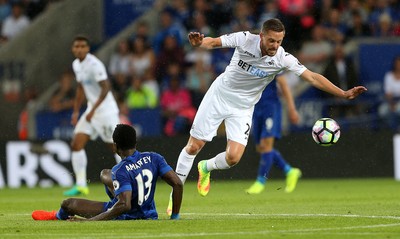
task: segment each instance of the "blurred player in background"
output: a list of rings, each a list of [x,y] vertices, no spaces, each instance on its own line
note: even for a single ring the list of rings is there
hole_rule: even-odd
[[[287,83],[284,75],[277,75],[276,80],[268,85],[263,92],[260,99],[254,108],[252,127],[252,131],[256,144],[256,149],[261,155],[256,182],[252,184],[252,186],[245,191],[249,194],[258,194],[263,191],[272,165],[274,165],[286,174],[286,185],[285,192],[292,192],[295,188],[298,180],[301,175],[301,171],[297,168],[292,168],[284,159],[278,150],[274,148],[275,139],[279,139],[281,137],[282,117],[282,106],[279,97],[278,90],[280,90],[281,94],[286,101],[289,119],[292,124],[299,124],[299,116],[294,103],[293,97]]]
[[[265,21],[259,35],[253,34],[247,31],[228,34],[216,38],[206,37],[198,32],[190,32],[188,36],[190,44],[194,47],[199,47],[207,49],[211,49],[223,47],[236,48],[231,60],[225,71],[214,81],[201,102],[192,126],[187,144],[182,150],[178,159],[176,171],[183,183],[186,179],[196,156],[207,142],[211,141],[215,135],[220,124],[224,121],[227,135],[227,145],[225,151],[208,160],[203,160],[198,163],[198,193],[204,197],[208,194],[210,186],[210,172],[214,170],[221,170],[230,168],[239,162],[246,147],[250,131],[254,106],[258,101],[264,88],[274,79],[277,74],[283,71],[289,71],[294,73],[317,88],[343,98],[352,99],[367,90],[364,86],[359,86],[345,91],[337,87],[324,77],[307,69],[293,56],[285,51],[281,46],[285,33],[285,28],[281,21],[275,18]],[[170,211],[168,206],[167,213]]]
[[[58,211],[50,211],[37,210],[32,213],[33,220],[93,220],[91,221],[118,219],[116,220],[158,219],[158,214],[155,206],[154,197],[157,180],[159,176],[169,184],[172,188],[173,205],[171,219],[179,219],[179,212],[181,204],[183,191],[183,184],[172,169],[161,155],[151,152],[140,152],[136,150],[136,132],[133,127],[123,124],[118,124],[112,136],[115,144],[116,150],[123,160],[112,168],[112,170],[106,169],[102,170],[100,178],[106,187],[106,191],[110,198],[110,202],[102,202],[76,198],[70,198],[63,201],[61,207]]]
[[[87,143],[90,139],[94,140],[99,136],[113,150],[112,131],[119,122],[119,110],[116,102],[110,90],[110,84],[104,64],[96,57],[89,53],[90,49],[89,41],[86,37],[78,36],[73,40],[72,53],[76,58],[73,62],[72,66],[78,84],[76,92],[71,122],[75,126],[74,133],[71,145],[72,153],[71,160],[76,179],[76,185],[69,190],[64,192],[65,196],[87,195],[89,191],[87,184],[86,170],[87,166],[87,157],[84,148]],[[80,109],[86,97],[87,103],[87,108],[79,119]],[[115,157],[117,163],[121,160],[117,154]]]

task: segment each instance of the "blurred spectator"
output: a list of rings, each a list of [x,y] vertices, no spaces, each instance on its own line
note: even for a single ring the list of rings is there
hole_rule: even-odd
[[[176,77],[172,77],[169,82],[169,88],[162,92],[161,97],[160,103],[164,120],[164,133],[168,136],[172,136],[176,135],[180,133],[187,133],[193,121],[196,111],[192,104],[192,101],[189,90],[185,88],[180,86],[181,84],[180,80]]]
[[[356,10],[352,12],[352,25],[348,30],[346,35],[350,38],[364,37],[371,36],[371,32],[369,26],[365,23],[363,22],[362,17],[359,11]]]
[[[154,51],[148,46],[146,41],[145,38],[141,37],[135,37],[132,42],[132,52],[130,56],[130,75],[133,76],[143,77],[144,75],[149,74],[153,75],[155,70],[156,61]]]
[[[238,0],[235,5],[234,8],[233,13],[234,15],[228,27],[230,32],[244,31],[248,30],[249,31],[254,30],[256,27],[256,19],[254,18],[254,14],[253,10],[249,4],[249,2],[244,0]],[[226,33],[229,30],[225,30]]]
[[[211,67],[212,58],[212,54],[210,51],[200,48],[193,48],[186,53],[185,57],[185,61],[191,64],[196,62],[198,61],[202,61],[205,68],[207,68],[207,69]]]
[[[186,0],[172,0],[171,2],[171,6],[166,8],[171,12],[171,13],[175,19],[181,23],[186,29],[189,29],[190,27],[190,19],[191,15],[189,7]]]
[[[132,125],[132,124],[129,118],[129,108],[127,106],[126,102],[123,100],[118,100],[117,102],[119,110],[119,119],[121,124],[125,124]]]
[[[1,34],[2,42],[6,42],[12,39],[29,26],[30,22],[29,18],[24,14],[24,10],[21,4],[19,3],[14,3],[12,6],[12,14],[5,19],[3,23]]]
[[[312,33],[312,40],[304,42],[298,56],[299,61],[303,63],[310,70],[321,74],[324,70],[326,66],[328,60],[332,53],[332,46],[328,41],[324,39],[324,28],[318,25],[313,28]]]
[[[397,56],[394,60],[392,69],[384,75],[384,83],[383,88],[384,90],[385,102],[380,106],[379,111],[380,116],[388,120],[389,126],[394,130],[400,133],[400,126],[399,128],[400,122],[400,56]]]
[[[183,42],[184,41],[182,40],[187,38],[183,36],[186,35],[186,34],[183,28],[180,24],[175,22],[175,19],[173,19],[173,15],[167,10],[163,10],[160,14],[159,18],[160,28],[154,38],[153,47],[154,51],[156,55],[159,55],[162,48],[166,39],[168,36],[172,36],[175,38],[177,46],[182,46]]]
[[[233,54],[234,50],[235,49],[229,48],[220,48],[212,51],[212,56],[211,65],[213,69],[214,74],[216,75],[220,75],[221,73],[225,71],[225,69],[229,64]]]
[[[71,110],[73,109],[74,99],[75,97],[74,76],[72,72],[68,71],[68,72],[63,73],[59,81],[59,85],[58,89],[54,92],[49,101],[49,109],[54,112],[58,112],[66,110]]]
[[[383,13],[379,18],[379,23],[374,32],[374,36],[379,37],[390,37],[395,36],[395,32],[394,27],[392,24],[392,20],[389,14]]]
[[[179,81],[182,85],[185,80],[184,74],[184,70],[182,69],[181,65],[175,62],[172,62],[167,65],[166,73],[162,79],[161,87],[160,85],[161,92],[169,88],[170,86],[170,80],[174,78],[179,79]]]
[[[11,3],[10,5],[9,0],[0,0],[0,26],[1,26],[6,18],[11,14]]]
[[[157,57],[156,68],[156,78],[159,83],[162,89],[165,85],[163,79],[167,74],[167,68],[170,63],[175,63],[179,65],[179,66],[183,66],[184,65],[184,61],[185,53],[182,47],[178,45],[177,41],[175,37],[171,35],[169,35],[164,39],[163,46],[161,51]]]
[[[390,17],[385,17],[384,21],[386,21],[389,19],[394,22],[398,22],[400,17],[398,13],[390,6],[390,4],[389,0],[377,0],[375,4],[375,7],[371,13],[370,13],[368,21],[369,24],[373,34],[376,35],[376,32],[379,31],[380,26],[378,25],[381,25],[381,15],[386,14]]]
[[[134,75],[131,82],[131,87],[127,90],[126,99],[127,108],[132,109],[154,108],[155,108],[159,102],[158,101],[156,94],[149,88],[143,85],[142,78]]]
[[[197,12],[193,17],[193,29],[189,30],[191,31],[195,31],[200,32],[206,36],[215,36],[215,32],[214,29],[212,29],[208,23],[204,13],[200,12]]]
[[[362,7],[360,0],[349,0],[344,7],[344,8],[341,15],[341,22],[346,25],[347,28],[353,28],[354,26],[354,13],[357,12],[359,17],[362,24],[366,23],[368,18],[368,14],[366,10]]]
[[[335,47],[333,56],[330,59],[323,74],[327,78],[335,85],[345,90],[350,89],[358,85],[358,79],[355,67],[352,59],[346,58],[343,45],[339,44],[335,46]],[[331,95],[325,94],[328,98],[332,99],[332,104],[329,105],[329,115],[334,118],[339,117],[348,117],[357,115],[359,113],[357,105],[352,104],[337,97]]]
[[[214,78],[209,66],[205,66],[204,62],[200,59],[198,59],[198,60],[194,62],[192,66],[188,69],[187,74],[186,85],[189,90],[190,90],[193,101],[194,108],[198,108],[205,94],[210,86],[212,81]]]
[[[158,99],[159,99],[160,93],[160,88],[157,81],[154,76],[154,73],[149,71],[147,71],[143,77],[143,85],[150,89],[156,94],[157,98]]]
[[[116,92],[116,98],[118,98],[122,95],[123,97],[125,93],[123,91],[127,87],[122,87],[123,85],[127,85],[128,78],[130,73],[130,54],[129,45],[128,41],[124,39],[118,43],[116,51],[111,56],[108,68],[112,85],[115,87]]]
[[[331,9],[329,13],[329,17],[327,21],[322,24],[323,28],[324,26],[326,36],[329,41],[335,44],[339,44],[344,42],[345,38],[345,35],[347,31],[347,28],[345,24],[341,23],[340,18],[341,18],[341,14],[339,10],[337,9]]]
[[[213,17],[211,22],[208,24],[216,31],[216,35],[220,35],[222,33],[218,31],[220,30],[222,26],[228,24],[232,19],[232,7],[230,3],[230,0],[214,0],[212,3],[211,7],[209,10],[209,15],[205,14],[207,17],[212,16],[219,16],[217,17]]]
[[[120,77],[115,78],[111,81],[112,89],[113,94],[116,100],[124,100],[128,89],[130,87],[130,83],[129,81],[131,77],[124,77],[121,75],[118,76]]]
[[[278,18],[279,11],[278,10],[278,5],[276,1],[277,0],[268,0],[264,2],[263,7],[261,10],[261,12],[258,20],[257,27],[260,30],[264,22],[270,19],[274,18]]]
[[[307,32],[304,28],[310,28],[313,24],[312,18],[310,10],[311,10],[314,4],[314,0],[280,0],[277,1],[280,13],[280,18],[285,26],[285,33],[286,37],[283,45],[286,51],[290,52],[296,51],[300,48],[301,44],[301,40],[307,36]],[[301,22],[312,22],[307,24],[308,25],[303,26]],[[307,21],[301,21],[304,16]],[[306,18],[310,19],[311,16],[311,21]]]
[[[129,39],[130,41],[136,38],[136,37],[140,37],[145,39],[145,40],[148,45],[151,41],[150,36],[150,27],[148,22],[143,20],[139,20],[136,26],[136,28],[134,32]]]

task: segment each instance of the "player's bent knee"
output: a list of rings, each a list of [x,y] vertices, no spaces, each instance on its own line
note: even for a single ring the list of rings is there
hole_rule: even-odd
[[[103,184],[107,184],[111,182],[111,170],[109,169],[103,169],[102,171],[101,169],[100,175],[100,179]]]
[[[61,207],[64,211],[69,212],[70,212],[74,204],[74,199],[70,198],[63,200],[61,204]]]

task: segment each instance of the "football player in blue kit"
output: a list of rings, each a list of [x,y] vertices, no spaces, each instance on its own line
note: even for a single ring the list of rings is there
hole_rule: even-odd
[[[158,214],[155,206],[154,197],[157,179],[159,176],[169,184],[172,188],[172,199],[173,203],[171,219],[179,219],[179,212],[181,204],[183,191],[183,184],[176,174],[161,155],[153,152],[140,152],[136,150],[136,133],[133,127],[123,124],[118,124],[115,129],[112,137],[115,145],[116,151],[121,157],[122,161],[113,167],[111,170],[107,169],[102,170],[100,178],[106,187],[106,191],[110,198],[110,202],[104,202],[88,200],[79,198],[70,198],[63,201],[61,207],[58,211],[50,211],[37,210],[32,213],[32,219],[37,220],[111,220],[158,219]]]
[[[286,82],[286,78],[284,74],[276,75],[276,80],[268,85],[263,92],[260,99],[255,106],[253,115],[252,132],[256,145],[256,149],[260,154],[261,158],[260,159],[256,182],[251,185],[252,186],[245,191],[249,194],[259,194],[264,190],[267,179],[272,166],[274,165],[286,174],[286,185],[285,192],[291,193],[295,189],[297,182],[301,175],[300,169],[291,167],[284,159],[278,150],[274,148],[275,139],[279,139],[281,137],[282,107],[279,97],[278,90],[280,90],[282,96],[286,101],[289,119],[291,123],[296,124],[299,122],[299,116],[295,106],[292,94]]]

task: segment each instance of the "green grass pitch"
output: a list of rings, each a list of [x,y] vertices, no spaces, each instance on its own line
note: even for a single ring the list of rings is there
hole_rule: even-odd
[[[156,202],[160,219],[155,221],[115,221],[93,222],[43,221],[34,221],[31,217],[31,212],[36,209],[52,210],[58,208],[63,198],[62,193],[64,189],[59,187],[43,188],[0,189],[0,238],[63,238],[67,239],[76,238],[227,238],[298,238],[317,239],[326,238],[330,239],[379,238],[400,238],[400,183],[390,179],[375,178],[377,179],[305,179],[300,181],[295,191],[289,194],[284,193],[284,180],[270,180],[265,191],[259,195],[245,195],[244,190],[253,182],[249,181],[212,181],[210,194],[206,197],[198,196],[195,182],[186,183],[180,221],[168,220],[165,211],[170,190],[168,186],[160,180],[157,187]],[[101,184],[91,184],[89,199],[102,201],[107,200]]]

